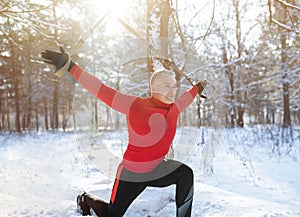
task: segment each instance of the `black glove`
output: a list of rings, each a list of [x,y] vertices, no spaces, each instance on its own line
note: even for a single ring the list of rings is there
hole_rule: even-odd
[[[203,98],[208,98],[206,96],[202,95],[202,91],[203,91],[207,83],[207,81],[205,80],[203,81],[199,81],[201,82],[196,83],[196,85],[198,88],[198,92],[199,96],[201,96]]]
[[[68,55],[65,51],[61,45],[60,50],[60,52],[58,52],[50,50],[46,50],[41,52],[41,57],[45,59],[44,62],[47,63],[51,64],[55,66],[58,71],[60,69],[67,63],[68,59]],[[71,60],[70,64],[68,68],[69,71],[75,64],[72,60]]]

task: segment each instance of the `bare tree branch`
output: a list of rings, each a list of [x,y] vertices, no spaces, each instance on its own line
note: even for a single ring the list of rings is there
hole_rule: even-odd
[[[271,4],[271,0],[268,0],[268,4],[269,16],[270,17],[269,21],[269,25],[271,25],[273,16]]]
[[[284,5],[284,6],[298,10],[300,10],[300,7],[289,3],[285,1],[279,0],[274,0],[276,1]]]
[[[292,26],[287,25],[274,18],[273,15],[272,9],[271,0],[268,0],[268,4],[270,20],[270,23],[273,23],[284,29],[285,29],[291,32],[295,32],[296,34],[300,34],[299,30],[297,30],[296,25],[292,24]],[[286,2],[287,1],[277,0],[273,0],[275,1],[283,5],[283,6],[298,10],[300,10],[300,7],[298,6],[296,6]]]
[[[175,24],[176,31],[180,38],[182,43],[184,44],[185,43],[185,39],[183,35],[183,34],[179,20],[178,10],[177,9],[174,11],[176,12],[172,13],[172,18]],[[178,7],[177,4],[178,6],[178,1],[176,0],[176,6],[175,6],[176,8]],[[171,3],[172,5],[172,2]]]
[[[271,21],[282,28],[283,28],[291,32],[295,32],[296,34],[300,34],[300,32],[297,30],[287,25],[286,25],[279,21],[273,18],[272,19]]]
[[[213,7],[212,14],[209,25],[206,32],[205,33],[203,37],[202,42],[206,39],[207,35],[208,36],[213,24],[215,15],[215,0],[213,0]]]
[[[19,4],[10,6],[11,7],[7,6],[6,7],[6,8],[2,10],[0,10],[0,14],[3,13],[19,14],[36,12],[50,8],[52,6],[58,2],[58,0],[56,0],[54,1],[48,5],[39,7],[40,8],[32,9],[26,9],[22,7],[23,6]],[[14,6],[16,6],[22,10],[19,11],[9,9],[13,7]]]

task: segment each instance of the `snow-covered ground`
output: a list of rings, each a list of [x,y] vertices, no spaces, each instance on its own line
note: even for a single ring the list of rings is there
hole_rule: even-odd
[[[232,131],[228,130],[222,140],[222,144],[213,155],[213,162],[209,158],[209,163],[212,167],[203,173],[203,149],[200,145],[196,146],[185,160],[195,170],[195,195],[193,205],[192,217],[234,217],[238,216],[253,217],[293,217],[300,216],[300,147],[299,130],[293,134],[295,139],[291,146],[283,149],[278,146],[274,145],[274,138],[266,138],[267,135],[254,134],[252,129],[242,129]],[[82,148],[78,134],[71,132],[46,133],[18,135],[6,133],[0,134],[0,216],[22,216],[26,217],[37,216],[46,216],[61,217],[80,216],[76,211],[75,197],[84,190],[100,196],[105,200],[109,199],[113,182],[112,178],[103,173],[91,162]],[[175,217],[174,186],[161,189],[149,188],[144,191],[132,205],[126,213],[126,217]]]

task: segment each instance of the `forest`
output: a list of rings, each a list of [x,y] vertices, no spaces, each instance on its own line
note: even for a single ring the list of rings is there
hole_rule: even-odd
[[[121,124],[118,114],[112,112],[102,103],[94,98],[81,88],[67,74],[61,78],[54,75],[55,69],[51,66],[44,63],[40,56],[40,52],[46,49],[59,50],[60,45],[72,55],[72,59],[89,72],[93,73],[107,84],[123,92],[145,97],[149,94],[148,77],[158,67],[170,68],[176,72],[179,92],[189,88],[191,83],[206,79],[209,83],[205,92],[207,99],[197,98],[191,107],[180,117],[179,126],[196,126],[232,128],[242,128],[246,126],[274,125],[284,128],[299,126],[300,120],[300,3],[296,0],[262,0],[258,1],[242,0],[208,0],[204,1],[172,0],[138,0],[118,1],[46,0],[40,1],[0,0],[0,131],[14,131],[19,133],[36,131],[69,130],[77,126],[109,129]]]

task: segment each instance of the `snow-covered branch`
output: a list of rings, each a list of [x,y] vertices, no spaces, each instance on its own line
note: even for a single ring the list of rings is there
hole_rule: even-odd
[[[300,10],[300,7],[289,3],[285,1],[279,0],[274,0],[282,4],[287,7],[294,8],[292,9]]]
[[[296,33],[296,34],[300,34],[300,32],[292,27],[289,26],[284,24],[284,23],[281,22],[277,20],[272,17],[271,21],[277,25],[289,31],[292,31]]]

